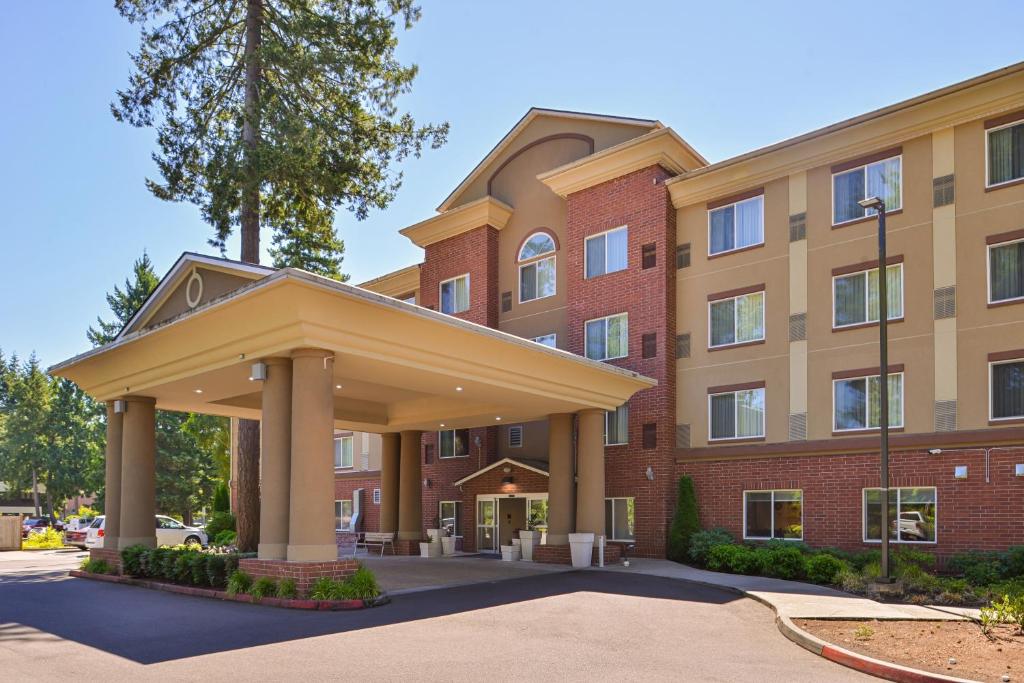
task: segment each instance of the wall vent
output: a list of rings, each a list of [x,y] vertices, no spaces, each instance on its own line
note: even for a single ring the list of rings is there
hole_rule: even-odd
[[[676,448],[689,448],[691,440],[690,434],[691,428],[689,424],[677,424],[675,434]]]
[[[806,313],[790,314],[789,321],[789,341],[793,342],[806,340]]]
[[[789,228],[790,242],[802,241],[806,239],[806,212],[790,215],[789,220]]]
[[[655,449],[657,446],[657,423],[647,423],[642,425],[642,444],[644,449]]]
[[[676,268],[680,269],[688,267],[691,265],[691,260],[690,256],[691,248],[691,243],[687,243],[676,246]]]
[[[642,269],[649,269],[655,267],[657,262],[657,258],[656,243],[643,244],[641,252],[642,260]]]
[[[501,311],[504,313],[510,312],[512,309],[512,291],[503,292],[501,296]]]
[[[806,412],[789,414],[789,440],[794,441],[801,441],[807,439],[807,416]]]
[[[952,318],[956,317],[956,287],[954,286],[941,287],[934,290],[934,319]]]
[[[518,448],[522,447],[523,439],[523,425],[515,425],[508,428],[508,447],[513,448]]]
[[[642,358],[646,359],[651,358],[655,358],[657,355],[657,333],[646,333],[642,335]]]
[[[956,431],[957,427],[957,402],[954,398],[953,400],[943,400],[935,401],[934,412],[934,428],[936,432],[945,432]]]
[[[943,206],[949,205],[955,203],[955,179],[953,174],[948,175],[933,179],[933,207],[937,208]]]
[[[676,336],[676,358],[690,358],[691,352],[690,346],[692,345],[690,341],[691,337],[690,333],[681,334]]]

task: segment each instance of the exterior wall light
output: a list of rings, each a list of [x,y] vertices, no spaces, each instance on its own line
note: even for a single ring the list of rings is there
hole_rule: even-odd
[[[262,362],[257,362],[251,365],[250,378],[249,376],[250,381],[265,381],[267,378],[267,365]]]
[[[514,477],[511,475],[507,475],[509,476],[504,476],[501,481],[501,482],[504,486],[506,484],[510,484],[514,483]]]
[[[653,468],[650,466],[648,466],[646,472],[646,478],[651,481],[655,480],[655,474]]]
[[[957,479],[968,479],[968,466],[956,466],[954,469],[954,477]]]
[[[127,405],[126,401],[122,400],[114,400],[114,410],[115,414],[122,414],[126,413],[127,409]]]

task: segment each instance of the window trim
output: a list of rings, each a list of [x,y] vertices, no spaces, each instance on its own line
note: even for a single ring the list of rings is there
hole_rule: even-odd
[[[591,319],[584,321],[584,357],[602,362],[621,359],[629,357],[629,327],[628,312],[621,312]],[[591,358],[586,355],[587,347],[587,328],[590,323],[601,321],[605,321],[619,317],[624,317],[626,320],[626,343],[625,354],[618,356],[607,356],[603,358]],[[608,348],[608,327],[606,324],[605,341],[605,347],[606,353]]]
[[[628,243],[628,224],[624,224],[595,234],[584,237],[584,264],[583,280],[588,280],[618,272],[628,270],[629,266]],[[605,248],[605,255],[604,272],[593,276],[587,276],[589,260],[587,245],[592,240],[603,236],[606,240],[608,234],[618,231],[626,231],[627,248],[626,257],[626,264],[624,268],[613,271],[608,271],[608,256],[607,245]]]
[[[880,431],[880,427],[871,427],[866,425],[863,427],[839,429],[836,424],[836,397],[835,386],[837,382],[843,382],[852,380],[863,379],[867,380],[872,377],[880,377],[881,372],[868,374],[837,377],[833,377],[831,394],[832,404],[832,434],[868,433]],[[901,368],[896,370],[887,372],[887,377],[898,375],[902,377],[901,384],[900,420],[899,425],[889,424],[890,430],[902,430],[905,426],[906,383],[905,370]],[[870,397],[866,383],[865,390],[865,415],[869,417],[870,407],[867,403]]]
[[[340,511],[336,504],[349,502],[350,510],[350,519],[348,528],[336,526],[335,532],[352,532],[351,523],[351,517],[354,512],[353,500],[350,498],[348,499],[335,499],[335,511],[343,513],[343,504]],[[344,514],[335,514],[339,524]]]
[[[903,210],[903,204],[904,198],[903,194],[904,178],[902,163],[903,155],[902,149],[897,153],[869,161],[840,170],[833,170],[830,177],[831,207],[830,221],[833,228],[852,224],[866,219],[874,217],[878,214],[870,214],[866,213],[862,216],[838,222],[835,221],[835,180],[836,176],[849,174],[859,169],[865,172],[865,193],[867,189],[867,180],[866,175],[868,166],[893,159],[899,159],[900,169],[899,207],[885,207],[887,215]]]
[[[557,333],[555,332],[537,336],[531,339],[534,343],[538,343],[549,348],[557,348]],[[546,338],[547,337],[551,337],[553,343],[550,346],[539,340]]]
[[[901,489],[930,489],[934,491],[934,500],[936,524],[934,530],[934,540],[928,541],[912,541],[900,539],[899,527],[897,523],[897,539],[890,539],[889,543],[932,545],[936,545],[938,541],[938,521],[939,517],[938,486],[913,486],[889,487],[890,495],[894,490],[896,494],[896,519],[898,523],[901,508],[900,493]],[[868,544],[881,544],[881,539],[867,539],[867,504],[866,495],[868,491],[881,491],[881,487],[863,487],[862,492],[862,542]]]
[[[471,448],[468,442],[467,444],[467,452],[461,455],[455,454],[448,456],[442,455],[441,440],[441,434],[445,432],[454,432],[464,430],[461,428],[453,428],[451,429],[438,430],[437,435],[437,447],[436,451],[438,460],[445,459],[456,459],[469,457]],[[470,430],[468,429],[464,429],[468,434]],[[453,451],[454,449],[454,438],[453,440]]]
[[[1021,117],[1015,120],[985,129],[985,189],[987,190],[999,188],[1013,184],[1019,184],[1024,182],[1024,176],[996,183],[991,183],[990,174],[991,169],[990,164],[990,137],[991,133],[1019,125],[1024,125],[1024,113]]]
[[[709,300],[707,304],[707,310],[708,350],[716,350],[762,343],[766,340],[767,313],[766,290],[762,284],[760,289],[730,296]],[[761,334],[759,338],[741,341],[737,341],[721,344],[713,344],[712,333],[712,307],[716,304],[730,300],[735,301],[741,298],[751,296],[759,293],[762,298],[762,314],[763,322]],[[737,318],[734,307],[734,318],[733,325],[735,339],[737,335]]]
[[[767,397],[765,384],[757,381],[756,386],[752,385],[729,388],[720,388],[714,387],[709,390],[707,396],[707,439],[708,443],[747,441],[758,441],[766,439],[767,423]],[[712,437],[712,397],[729,394],[733,394],[735,403],[735,394],[742,391],[761,391],[765,416],[762,422],[762,431],[761,435],[722,437]],[[734,411],[734,434],[738,431],[736,423],[739,413]]]
[[[443,280],[438,285],[438,311],[447,315],[456,315],[470,310],[471,306],[470,273],[468,272]],[[467,284],[467,307],[459,311],[455,311],[451,313],[445,313],[443,309],[443,286],[450,282],[454,282],[465,277]]]
[[[764,191],[762,187],[754,195],[735,199],[727,203],[714,205],[707,208],[707,254],[709,258],[717,257],[762,246],[765,244],[765,214]],[[712,252],[712,227],[711,216],[713,212],[736,206],[741,203],[752,201],[760,198],[761,206],[761,215],[762,231],[761,240],[748,245],[738,246],[718,252]],[[736,244],[736,213],[734,208],[733,217],[733,243]]]
[[[350,453],[351,455],[351,464],[347,465],[344,464],[344,446],[342,443],[342,453],[341,464],[335,464],[334,469],[337,470],[347,470],[354,469],[355,465],[354,434],[346,434],[333,437],[333,442],[342,442],[347,438],[351,443]]]
[[[744,489],[742,493],[743,515],[742,539],[746,540],[758,540],[762,541],[779,540],[797,542],[803,541],[804,535],[804,512],[803,489],[797,488],[795,489],[754,489],[750,490]],[[801,534],[799,538],[774,537],[774,531],[775,527],[774,518],[775,511],[774,506],[776,492],[799,492],[800,498],[801,520],[800,518]],[[766,537],[747,535],[747,493],[771,493],[771,535]]]
[[[992,249],[998,248],[1020,243],[1024,243],[1024,237],[1016,239],[1010,239],[1005,241],[986,244],[986,279],[987,303],[989,307],[1005,305],[1024,302],[1024,295],[1005,299],[995,300],[992,299],[992,276],[991,265]]]
[[[623,446],[629,444],[629,406],[628,401],[617,407],[615,411],[605,411],[604,420],[604,429],[603,442],[605,447]],[[612,443],[608,441],[609,427],[609,417],[612,413],[616,413],[621,408],[626,408],[626,426],[625,441],[620,441]]]
[[[605,502],[612,501],[612,525],[614,530],[615,501],[623,500],[624,501],[633,500],[634,510],[634,538],[630,539],[621,539],[612,537],[611,530],[606,529],[606,540],[611,542],[632,543],[636,540],[635,518],[636,512],[635,508],[636,504],[636,496],[605,496]]]
[[[993,375],[994,366],[1015,363],[1024,363],[1024,356],[1015,358],[1007,358],[999,360],[989,360],[987,364],[988,366],[988,421],[990,425],[993,424],[1018,423],[1024,420],[1024,414],[1016,416],[998,417],[993,417],[993,394],[994,390]]]
[[[876,263],[875,266],[849,272],[841,272],[832,276],[832,332],[878,325],[880,324],[880,320],[867,320],[870,293],[867,278],[871,271],[879,270]],[[864,321],[837,325],[836,320],[837,309],[836,302],[836,281],[840,278],[848,278],[855,275],[862,275],[866,278],[865,289],[865,313],[866,317]],[[886,272],[891,268],[899,267],[900,275],[900,307],[901,313],[899,317],[888,317],[888,323],[900,322],[905,320],[905,275],[904,262],[900,256],[900,260],[890,263],[886,262]]]

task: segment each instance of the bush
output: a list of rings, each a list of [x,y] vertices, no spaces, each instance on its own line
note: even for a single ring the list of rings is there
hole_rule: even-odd
[[[363,565],[358,570],[344,581],[342,585],[343,587],[344,599],[359,599],[363,600],[375,598],[380,595],[380,590],[373,573]]]
[[[233,571],[228,579],[226,591],[228,595],[234,595],[249,592],[253,584],[253,580],[251,576],[240,570]]]
[[[707,565],[709,554],[711,549],[716,546],[734,544],[734,537],[727,531],[723,529],[714,529],[712,530],[704,530],[693,533],[690,538],[689,555],[690,559],[699,566],[703,566]]]
[[[265,597],[275,595],[277,591],[277,584],[274,579],[267,577],[261,577],[254,582],[249,590],[249,594],[253,597],[254,601],[259,601]]]
[[[808,580],[817,584],[827,584],[831,585],[836,584],[839,576],[848,566],[844,561],[828,553],[819,553],[808,558],[806,562],[806,572]]]
[[[861,574],[855,569],[848,567],[844,567],[840,572],[835,579],[837,585],[844,590],[851,592],[858,592],[863,590],[865,586],[865,582]]]
[[[84,559],[80,566],[80,570],[93,574],[111,574],[115,573],[113,569],[105,560],[99,559]]]
[[[188,579],[193,585],[200,586],[208,586],[208,582],[206,569],[209,559],[212,555],[201,552],[196,552],[190,557]]]
[[[1009,548],[1005,554],[1004,565],[1004,578],[1009,579],[1024,576],[1024,546],[1014,546]]]
[[[120,553],[122,564],[122,570],[124,574],[132,576],[140,576],[142,571],[141,567],[143,553],[148,549],[142,545],[135,545],[124,549]]]
[[[276,597],[284,599],[294,599],[298,597],[298,593],[295,581],[289,578],[285,578],[280,581],[277,587]]]
[[[215,512],[208,521],[205,527],[205,530],[209,538],[216,539],[221,532],[227,530],[236,531],[236,521],[234,516],[229,512]]]
[[[731,544],[713,545],[707,553],[706,562],[707,568],[713,571],[727,572],[730,571],[735,561],[734,557],[748,550],[742,546]]]
[[[786,579],[800,579],[806,574],[806,562],[804,555],[798,547],[775,546],[767,549],[768,555],[768,574],[777,578]]]
[[[215,513],[230,513],[230,493],[227,485],[222,482],[215,488],[212,503],[212,511]]]
[[[337,582],[327,577],[321,577],[314,582],[310,589],[309,595],[310,599],[317,600],[333,600],[337,590]]]
[[[234,545],[237,537],[236,531],[229,529],[225,529],[217,534],[213,541],[213,545],[218,546],[230,546]]]
[[[59,549],[64,547],[64,542],[63,535],[51,527],[49,527],[42,531],[37,533],[30,533],[26,539],[22,542],[22,548],[27,549]]]
[[[977,586],[984,586],[998,582],[1009,575],[1009,553],[1002,553],[987,551],[970,551],[963,553],[959,553],[951,557],[946,567],[948,572],[962,576],[970,583]]]
[[[207,558],[205,567],[207,584],[212,587],[218,589],[222,589],[226,586],[227,576],[229,575],[228,564],[228,560],[229,556],[218,554],[209,554]]]
[[[899,546],[892,553],[892,565],[894,572],[898,572],[910,566],[915,566],[922,570],[927,570],[933,568],[935,564],[935,557],[933,554],[905,546]]]
[[[880,566],[881,558],[881,550],[873,549],[850,554],[849,560],[856,570],[862,572],[868,565],[877,564]]]
[[[670,529],[668,547],[668,559],[678,562],[685,562],[688,558],[691,536],[700,530],[698,508],[692,478],[684,476],[678,480],[677,505]]]

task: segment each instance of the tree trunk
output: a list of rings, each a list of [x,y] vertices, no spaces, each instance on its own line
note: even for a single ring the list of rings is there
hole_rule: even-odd
[[[192,526],[193,520],[192,512],[190,508],[186,508],[183,515],[183,523],[187,526]]]
[[[40,499],[38,487],[38,479],[36,470],[33,466],[32,471],[32,485],[35,517],[37,518],[41,516],[40,503]]]
[[[241,234],[241,260],[250,263],[260,263],[260,180],[256,156],[260,140],[259,129],[259,87],[262,73],[258,53],[261,41],[262,11],[262,0],[249,0],[247,8],[244,56],[245,62],[245,112],[242,135],[246,169],[240,212]],[[237,537],[237,546],[241,552],[250,552],[257,550],[259,535],[259,490],[260,430],[258,421],[240,419],[238,428]]]

